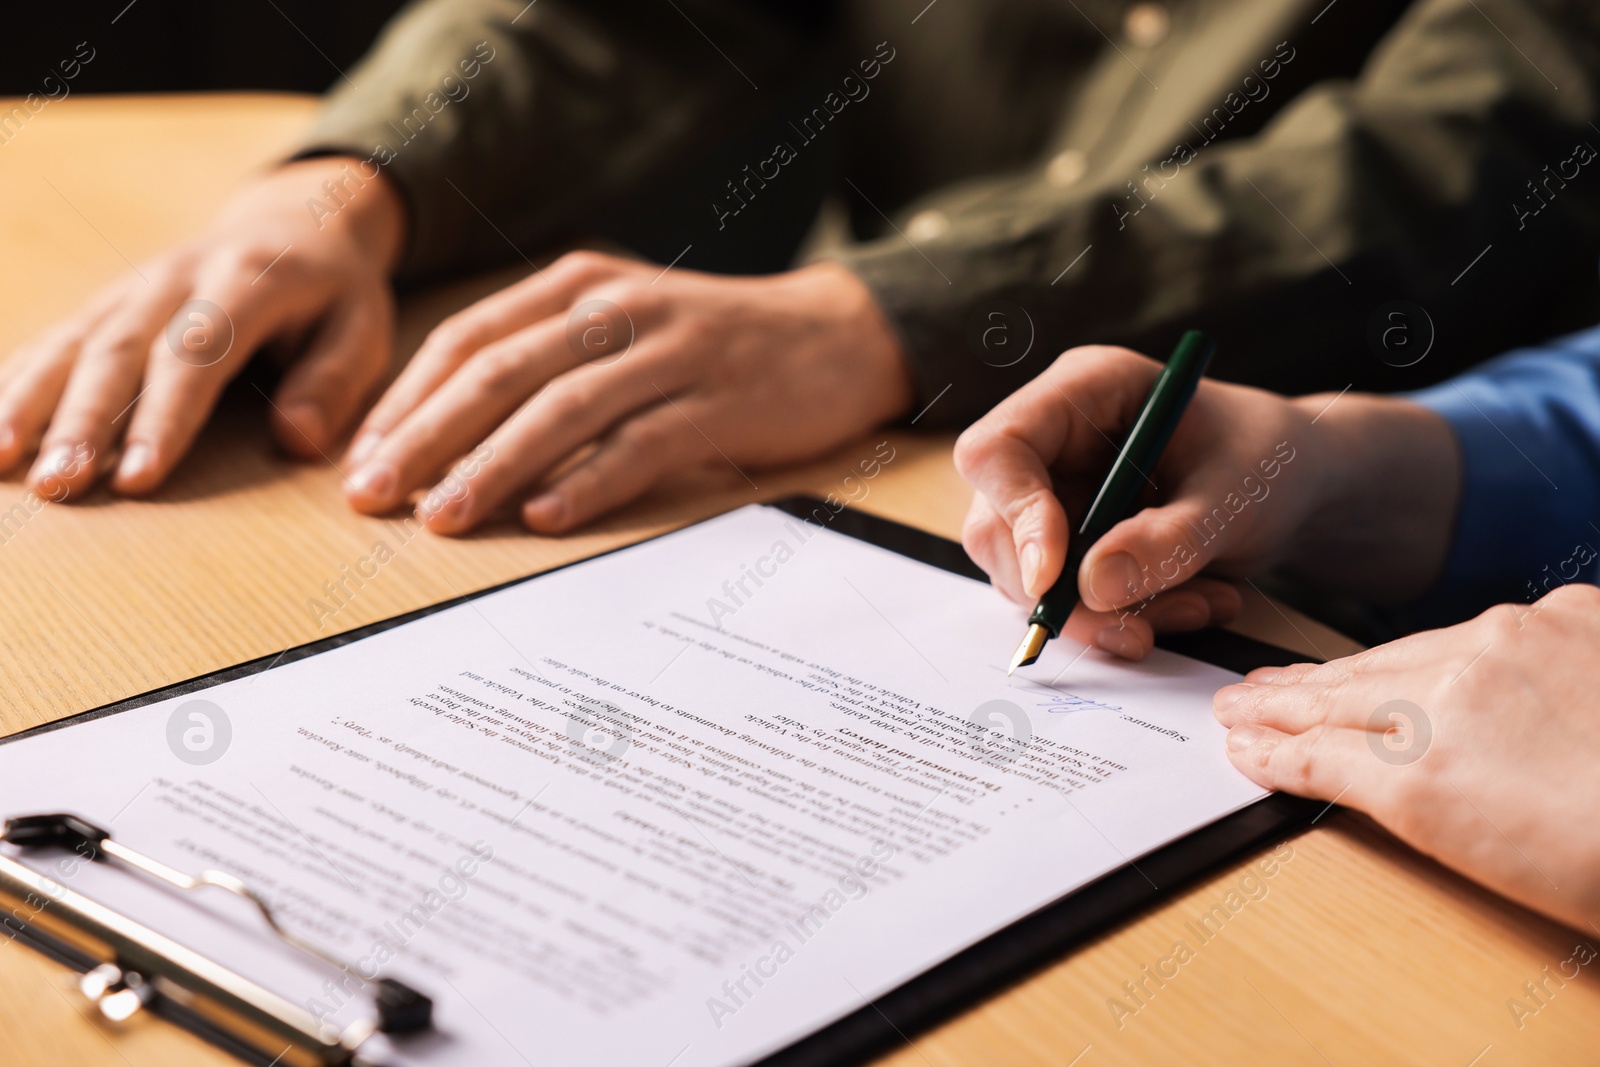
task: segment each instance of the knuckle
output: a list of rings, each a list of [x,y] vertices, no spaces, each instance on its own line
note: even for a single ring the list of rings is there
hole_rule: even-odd
[[[1313,684],[1306,686],[1305,710],[1308,721],[1325,730],[1333,720],[1340,704],[1341,696],[1337,684]]]
[[[1053,365],[1056,368],[1064,368],[1070,365],[1080,364],[1103,358],[1103,353],[1109,350],[1109,346],[1091,344],[1075,346],[1064,350],[1058,355]]]
[[[975,562],[987,572],[987,538],[976,527],[970,519],[964,525],[961,538],[963,548],[969,558]]]
[[[725,335],[726,324],[711,316],[702,314],[684,314],[677,316],[675,335],[680,350],[690,355],[710,353],[726,347],[720,342]],[[642,321],[655,321],[668,309],[661,295],[652,291],[624,307],[634,316]],[[757,383],[760,379],[759,364],[752,360],[727,360],[719,368],[719,376],[745,384]]]
[[[1092,362],[1108,364],[1125,363],[1143,363],[1155,365],[1155,361],[1142,354],[1121,346],[1098,344],[1089,344],[1074,347],[1063,352],[1057,362],[1082,364]]]
[[[471,360],[472,380],[483,393],[495,394],[514,389],[520,384],[526,364],[523,352],[509,344],[496,344],[480,350]]]
[[[581,418],[593,404],[595,400],[592,390],[588,387],[559,380],[548,388],[543,399],[546,415],[553,423],[564,424]],[[631,432],[637,434],[651,432],[635,427]]]
[[[639,277],[618,277],[596,286],[586,294],[586,298],[606,301],[614,304],[630,315],[640,315],[655,308],[658,303],[659,292],[644,279]],[[708,321],[698,316],[691,316],[688,324],[709,326]]]
[[[616,439],[630,448],[645,451],[675,445],[683,438],[682,430],[690,428],[680,419],[673,422],[658,418],[647,418],[637,417],[628,419],[613,433]],[[580,398],[574,402],[575,410],[587,408],[598,400],[598,392],[589,387],[573,391]]]
[[[137,330],[131,322],[119,321],[108,324],[106,328],[98,331],[84,342],[85,355],[94,359],[121,364],[129,362],[142,362],[148,357],[152,339],[142,331]]]
[[[1041,526],[1048,507],[1056,502],[1050,489],[1040,485],[1008,501],[1001,503],[1000,514],[1014,531],[1020,528],[1037,531],[1037,527]]]
[[[1235,706],[1235,711],[1240,721],[1260,724],[1267,720],[1275,709],[1275,700],[1281,700],[1283,692],[1273,692],[1267,687],[1259,686],[1246,692]]]
[[[1588,614],[1600,609],[1600,587],[1583,582],[1570,582],[1555,589],[1542,599],[1549,601],[1552,607],[1571,609]]]
[[[152,286],[158,289],[173,287],[188,279],[192,272],[191,265],[187,259],[174,255],[163,255],[147,263],[144,267],[144,271]]]
[[[455,355],[465,353],[478,347],[477,341],[480,331],[475,318],[469,311],[455,313],[440,322],[427,335],[424,344],[429,350],[445,354]]]
[[[551,265],[549,272],[555,279],[565,281],[580,281],[614,269],[618,261],[614,257],[590,250],[579,250],[564,254]]]
[[[1156,558],[1164,560],[1177,554],[1178,547],[1189,545],[1194,539],[1186,523],[1174,515],[1160,511],[1145,514],[1138,520],[1143,527],[1143,539]]]
[[[1526,609],[1509,603],[1502,603],[1487,609],[1480,618],[1485,627],[1497,638],[1507,636],[1521,629]]]
[[[1522,613],[1517,605],[1509,603],[1502,603],[1487,609],[1484,614],[1487,619],[1496,625],[1515,624],[1521,617]]]
[[[962,534],[963,543],[970,554],[977,545],[986,541],[993,529],[994,515],[985,508],[970,507],[963,521]]]
[[[982,421],[965,430],[958,438],[953,451],[954,464],[959,474],[970,481],[980,468],[986,465],[992,456],[995,448],[996,436],[994,430]]]
[[[1328,735],[1329,727],[1322,723],[1317,723],[1295,737],[1279,743],[1272,754],[1276,779],[1282,787],[1292,792],[1303,791],[1315,780],[1317,752]]]
[[[1281,669],[1280,673],[1275,680],[1280,684],[1326,683],[1336,680],[1338,675],[1328,664],[1306,663],[1297,663]]]
[[[280,253],[282,249],[270,249],[254,244],[230,244],[214,251],[207,260],[208,273],[223,277],[255,279],[263,273]],[[284,265],[281,259],[276,266]]]

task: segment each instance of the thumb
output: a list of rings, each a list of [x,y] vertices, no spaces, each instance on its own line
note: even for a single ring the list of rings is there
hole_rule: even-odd
[[[1086,555],[1080,576],[1080,594],[1086,606],[1096,611],[1110,611],[1146,600],[1197,576],[1217,557],[1233,513],[1221,505],[1213,508],[1213,501],[1225,499],[1221,493],[1214,497],[1203,492],[1188,492],[1166,505],[1145,509],[1116,525],[1100,539]]]
[[[345,300],[335,305],[313,334],[303,355],[292,365],[278,388],[271,419],[274,436],[286,451],[303,458],[314,458],[327,452],[385,376],[390,364],[392,329],[391,304],[386,291]]]

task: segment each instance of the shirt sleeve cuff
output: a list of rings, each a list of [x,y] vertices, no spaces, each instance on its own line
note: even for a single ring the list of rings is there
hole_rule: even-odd
[[[1405,613],[1411,626],[1443,625],[1467,618],[1498,602],[1529,602],[1558,586],[1586,575],[1600,534],[1589,522],[1595,517],[1596,490],[1591,459],[1574,446],[1560,409],[1517,387],[1516,375],[1472,374],[1408,396],[1446,418],[1456,438],[1462,459],[1462,489],[1450,553],[1443,574],[1433,590]]]

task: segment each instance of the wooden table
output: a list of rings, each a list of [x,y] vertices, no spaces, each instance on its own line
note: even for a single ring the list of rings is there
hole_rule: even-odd
[[[1499,900],[1400,845],[1359,817],[1335,810],[1289,844],[1293,854],[1197,956],[1138,1007],[1125,990],[1249,873],[1244,862],[1189,890],[885,1059],[896,1067],[1007,1063],[1089,1067],[1113,1063],[1483,1065],[1594,1062],[1600,1030],[1600,991],[1586,971],[1518,1027],[1506,1001],[1569,955],[1578,935]],[[346,508],[334,469],[285,461],[269,446],[260,405],[244,401],[206,433],[169,488],[148,503],[97,494],[75,506],[45,506],[0,546],[0,730],[14,731],[325,635],[305,604],[342,565],[363,556],[384,528]],[[73,308],[96,287],[202,225],[234,182],[271,159],[311,114],[313,101],[296,97],[73,99],[48,105],[0,148],[0,353]],[[339,629],[373,621],[658,532],[754,499],[834,487],[866,445],[804,468],[758,475],[759,492],[728,471],[692,476],[584,533],[555,541],[505,525],[456,541],[424,535],[408,545],[336,618]],[[231,1062],[190,1036],[151,1020],[122,1029],[91,1021],[58,968],[16,945],[0,944],[0,1063],[10,1067],[197,1067]],[[899,457],[874,483],[862,507],[954,538],[969,497],[949,463],[950,438],[893,434]],[[1350,641],[1255,597],[1237,628],[1310,654],[1346,654]],[[479,279],[407,303],[398,349],[409,354],[430,323],[503,280]],[[25,495],[15,475],[0,484],[0,513]],[[1110,997],[1137,1011],[1114,1019]]]

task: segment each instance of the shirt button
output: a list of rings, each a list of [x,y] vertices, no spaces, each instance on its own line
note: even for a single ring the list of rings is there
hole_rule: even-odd
[[[944,212],[936,210],[925,210],[914,215],[907,224],[907,238],[912,241],[932,241],[942,236],[950,229],[950,219]]]
[[[1142,2],[1133,5],[1126,13],[1123,27],[1125,37],[1134,45],[1141,48],[1152,48],[1166,38],[1170,25],[1170,18],[1167,8],[1160,3]]]
[[[1069,149],[1059,153],[1050,160],[1046,168],[1046,180],[1053,186],[1063,188],[1073,185],[1083,176],[1086,170],[1087,162],[1083,152]]]

